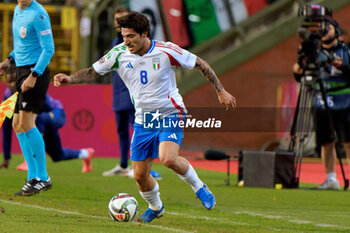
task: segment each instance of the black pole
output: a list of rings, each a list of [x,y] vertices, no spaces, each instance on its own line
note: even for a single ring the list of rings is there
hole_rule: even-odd
[[[226,183],[228,187],[230,184],[230,157],[228,157],[227,160],[227,178]]]

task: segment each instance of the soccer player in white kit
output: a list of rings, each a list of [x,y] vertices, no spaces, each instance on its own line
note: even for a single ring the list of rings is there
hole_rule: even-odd
[[[117,19],[125,42],[113,48],[90,68],[83,69],[70,76],[63,74],[54,75],[54,85],[58,86],[87,81],[96,78],[113,70],[117,71],[129,90],[131,98],[136,110],[135,116],[134,133],[131,148],[131,159],[134,171],[134,177],[138,185],[140,194],[149,203],[149,208],[139,217],[139,221],[149,222],[164,215],[164,206],[159,196],[159,187],[157,182],[150,174],[151,166],[154,159],[158,157],[163,164],[174,171],[181,179],[190,185],[206,209],[211,210],[216,204],[215,198],[208,188],[199,178],[190,163],[178,154],[183,136],[183,129],[176,123],[170,128],[157,128],[149,129],[144,127],[144,113],[151,113],[155,120],[179,122],[186,111],[182,98],[176,86],[174,66],[180,66],[190,69],[197,68],[212,84],[217,92],[220,103],[225,105],[227,110],[233,109],[236,104],[235,98],[225,90],[211,67],[202,59],[170,42],[153,41],[149,38],[150,30],[148,19],[143,15],[137,12],[132,12]]]

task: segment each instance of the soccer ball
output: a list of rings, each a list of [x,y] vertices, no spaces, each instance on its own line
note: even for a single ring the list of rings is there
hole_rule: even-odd
[[[115,195],[110,201],[108,206],[109,212],[109,214],[113,220],[120,222],[129,222],[133,220],[136,216],[138,212],[138,203],[136,199],[131,195],[126,193],[122,193]]]

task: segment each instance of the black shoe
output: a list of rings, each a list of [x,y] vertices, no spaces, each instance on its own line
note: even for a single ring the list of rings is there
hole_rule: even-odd
[[[29,181],[27,181],[20,192],[16,193],[15,192],[15,196],[29,196],[37,194],[41,191],[45,191],[51,189],[52,187],[51,179],[50,178],[46,181],[36,180],[38,179],[34,178]]]
[[[39,189],[39,191],[46,191],[52,188],[52,183],[50,177],[49,177],[47,181],[43,181],[39,180],[37,184],[34,185],[35,188]]]
[[[39,182],[38,181],[36,178],[34,178],[28,181],[26,181],[26,182],[20,191],[14,194],[16,196],[25,196],[32,195],[37,193],[39,192],[33,193],[34,185]],[[33,194],[28,194],[28,193],[32,193]]]

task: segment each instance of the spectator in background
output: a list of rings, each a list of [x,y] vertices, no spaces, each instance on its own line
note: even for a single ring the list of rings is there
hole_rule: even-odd
[[[83,165],[82,172],[90,172],[92,169],[91,161],[95,151],[91,148],[82,149],[78,150],[74,150],[67,148],[62,148],[60,137],[58,130],[63,127],[66,121],[66,117],[62,103],[48,95],[47,94],[45,101],[43,112],[38,115],[35,122],[44,139],[46,152],[47,152],[54,162],[73,159],[83,159]],[[10,159],[11,157],[12,119],[5,118],[2,129],[3,141],[4,161],[0,166],[1,167],[8,168]],[[8,87],[5,91],[4,95],[4,99],[6,99],[12,95],[15,90],[15,84],[16,76],[14,66],[11,66],[6,75],[6,80]],[[25,162],[17,166],[17,170],[28,170],[26,162]]]
[[[102,176],[119,176],[117,175],[133,177],[132,170],[128,168],[128,163],[130,151],[130,137],[129,132],[132,125],[134,121],[134,116],[135,112],[133,104],[132,104],[129,92],[127,88],[121,79],[117,72],[113,71],[113,76],[112,80],[113,86],[113,110],[115,113],[118,136],[119,136],[119,144],[121,156],[120,164],[119,164],[110,170],[103,172]],[[123,42],[123,37],[122,37],[120,28],[116,19],[127,14],[130,12],[129,8],[125,6],[120,6],[115,10],[114,19],[114,27],[117,33],[117,35],[112,42],[112,47],[113,47]]]
[[[49,85],[50,79],[48,65],[54,53],[54,44],[50,19],[48,14],[42,5],[32,0],[17,0],[18,4],[14,10],[12,25],[13,39],[13,50],[9,55],[7,59],[0,63],[0,75],[5,73],[12,64],[16,64],[16,74],[17,72],[16,86],[19,93],[13,118],[13,127],[16,133],[23,155],[28,165],[28,170],[26,182],[20,191],[14,194],[20,196],[29,196],[52,188],[52,184],[46,168],[45,145],[44,141],[38,129],[35,124],[36,117],[42,110]]]

